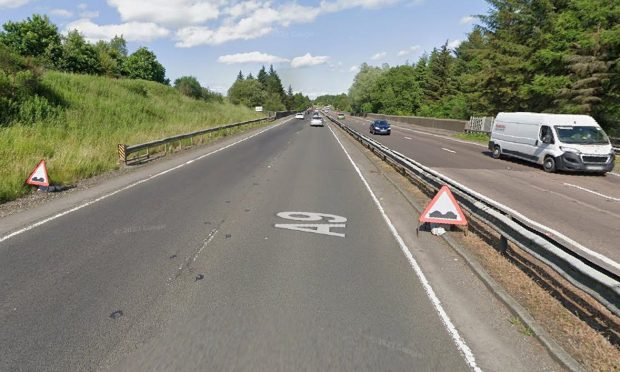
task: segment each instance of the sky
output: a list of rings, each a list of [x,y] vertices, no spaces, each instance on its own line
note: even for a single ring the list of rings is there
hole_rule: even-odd
[[[451,47],[457,47],[477,21],[476,15],[487,14],[488,4],[483,0],[324,0],[320,1],[300,0],[95,0],[89,1],[47,0],[0,0],[0,23],[22,20],[36,13],[48,15],[63,34],[77,28],[89,41],[108,40],[117,35],[123,35],[131,52],[142,46],[152,49],[166,69],[166,76],[172,80],[187,75],[196,76],[202,85],[224,94],[240,72],[256,74],[262,65],[273,64],[284,84],[313,98],[319,95],[347,92],[361,63],[380,66],[385,63],[391,66],[415,62],[423,54],[448,41]]]

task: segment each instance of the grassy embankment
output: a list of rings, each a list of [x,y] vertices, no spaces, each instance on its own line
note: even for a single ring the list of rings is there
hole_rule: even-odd
[[[255,118],[261,116],[248,108],[225,103],[199,101],[183,96],[176,89],[156,83],[139,80],[120,80],[97,76],[80,75],[55,72],[45,72],[42,77],[42,85],[61,102],[58,116],[27,125],[15,124],[0,128],[0,203],[14,199],[30,191],[23,184],[24,180],[40,159],[45,159],[50,177],[54,183],[68,184],[117,168],[117,143],[136,144],[172,135],[223,124]]]

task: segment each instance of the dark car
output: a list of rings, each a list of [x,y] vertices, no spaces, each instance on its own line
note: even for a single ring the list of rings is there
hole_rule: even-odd
[[[390,135],[391,131],[391,130],[390,126],[388,122],[384,120],[374,120],[370,125],[370,133],[373,134],[383,134]]]

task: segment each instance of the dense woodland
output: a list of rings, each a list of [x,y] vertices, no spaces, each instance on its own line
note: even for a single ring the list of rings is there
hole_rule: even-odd
[[[378,67],[362,64],[346,97],[340,96],[319,97],[316,102],[327,102],[342,110],[403,115],[411,115],[466,119],[473,115],[490,116],[502,111],[522,111],[589,114],[595,117],[611,135],[620,136],[620,1],[604,0],[489,0],[489,13],[478,17],[479,22],[461,45],[454,50],[450,50],[447,43],[420,57],[415,63],[392,67],[385,65]]]
[[[242,71],[240,71],[235,82],[228,91],[228,99],[235,104],[243,104],[250,107],[263,106],[265,110],[272,111],[300,111],[305,109],[310,106],[311,100],[306,96],[301,93],[294,93],[290,85],[285,93],[280,77],[271,65],[268,72],[263,65],[255,78],[250,72],[245,78]]]

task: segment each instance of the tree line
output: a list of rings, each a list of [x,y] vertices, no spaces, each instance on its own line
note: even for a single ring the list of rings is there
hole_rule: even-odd
[[[620,136],[620,2],[604,0],[487,0],[489,7],[488,14],[478,16],[479,22],[467,36],[466,40],[453,50],[448,47],[448,42],[419,58],[415,63],[392,67],[385,64],[379,67],[362,64],[348,93],[352,111],[404,115],[414,115],[461,119],[467,119],[471,116],[491,116],[501,111],[523,111],[586,114],[594,116],[611,135]]]
[[[308,108],[311,104],[311,100],[306,96],[301,93],[294,93],[291,85],[285,92],[280,77],[271,64],[268,72],[263,65],[255,78],[250,72],[246,77],[241,70],[235,81],[228,91],[228,99],[234,104],[241,104],[251,107],[261,106],[268,111],[300,111]]]
[[[117,36],[108,41],[99,41],[94,44],[90,43],[76,30],[69,31],[66,35],[60,34],[57,26],[51,22],[47,16],[36,14],[23,21],[17,22],[9,21],[2,25],[3,30],[0,34],[0,44],[21,56],[34,59],[37,63],[46,68],[67,72],[149,80],[169,84],[165,76],[165,69],[154,53],[147,48],[141,47],[129,55],[125,39],[121,36]]]

